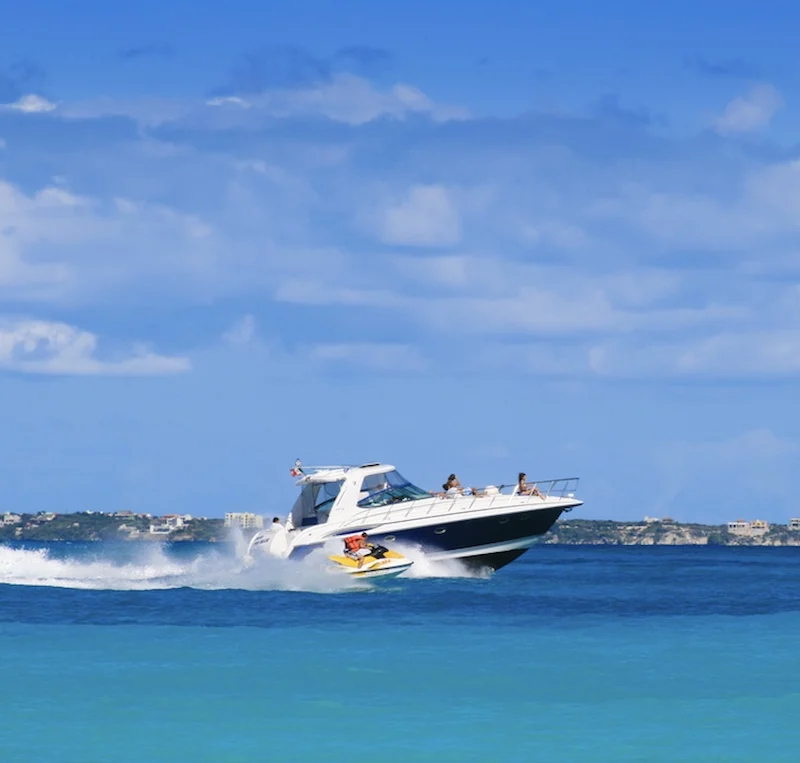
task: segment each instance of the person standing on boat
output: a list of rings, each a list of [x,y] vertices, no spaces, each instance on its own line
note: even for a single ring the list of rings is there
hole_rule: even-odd
[[[271,539],[277,534],[284,529],[278,517],[274,517],[271,523],[266,527],[262,530],[260,534],[265,538]]]
[[[261,547],[269,547],[277,535],[285,530],[278,517],[274,517],[271,523],[254,534],[250,541],[250,548]]]

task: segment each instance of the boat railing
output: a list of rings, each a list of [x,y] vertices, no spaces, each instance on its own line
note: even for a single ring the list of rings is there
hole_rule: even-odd
[[[526,483],[527,490],[529,494],[535,494],[537,491],[547,498],[562,498],[573,497],[579,481],[579,477],[571,477],[569,478],[561,478],[546,480],[539,480],[534,482]],[[507,495],[517,494],[518,483],[506,484],[496,486],[500,494]],[[477,489],[480,491],[485,491],[486,487]]]
[[[431,501],[414,499],[390,503],[382,506],[365,507],[347,519],[349,524],[356,524],[363,521],[370,523],[418,518],[433,515],[465,513],[478,509],[482,510],[509,505],[509,499],[518,496],[516,483],[511,484],[489,485],[479,488],[462,488],[463,492],[430,493],[439,500]],[[529,493],[522,497],[547,501],[555,501],[573,498],[580,478],[570,477],[526,483]],[[533,491],[533,487],[539,491],[539,497]],[[533,505],[537,507],[541,505],[537,500]]]

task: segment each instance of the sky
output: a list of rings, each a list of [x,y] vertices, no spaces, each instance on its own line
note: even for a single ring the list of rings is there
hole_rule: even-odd
[[[307,464],[388,462],[421,487],[436,490],[452,471],[470,485],[510,483],[522,469],[530,480],[580,476],[578,518],[640,519],[645,515],[714,523],[740,518],[785,522],[800,513],[797,474],[800,443],[800,79],[794,59],[800,6],[777,0],[651,4],[624,0],[377,4],[364,0],[272,2],[30,0],[0,8],[0,511],[123,511],[219,516],[230,510],[284,515],[296,493],[288,471],[297,457]]]

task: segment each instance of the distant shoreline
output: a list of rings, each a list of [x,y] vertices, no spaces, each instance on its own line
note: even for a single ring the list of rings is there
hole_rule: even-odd
[[[737,532],[731,532],[728,526],[678,522],[667,519],[633,522],[562,517],[551,530],[537,539],[536,545],[659,545],[772,546],[800,546],[800,531],[786,525],[759,523],[737,523]],[[154,518],[143,515],[88,513],[54,515],[50,513],[11,515],[19,520],[0,522],[0,541],[83,542],[119,541],[140,543],[201,541],[215,543],[233,542],[232,528],[225,527],[224,519],[186,518],[166,533],[163,518]],[[238,529],[247,541],[259,528]],[[159,532],[149,532],[156,522]]]
[[[775,547],[800,546],[800,530],[790,529],[789,525],[737,522],[737,532],[730,531],[728,524],[710,525],[695,523],[682,523],[667,519],[635,522],[562,518],[544,535],[537,541],[537,545],[628,545],[632,546],[655,545],[686,546],[690,545]]]

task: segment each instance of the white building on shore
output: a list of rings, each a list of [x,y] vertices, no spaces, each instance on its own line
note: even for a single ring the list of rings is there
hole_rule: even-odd
[[[800,531],[800,518],[792,518],[789,522],[789,530],[794,531]]]
[[[769,523],[763,520],[748,521],[741,519],[727,523],[728,530],[731,534],[748,537],[757,537],[766,534],[769,530]]]
[[[169,514],[158,518],[159,522],[150,524],[149,531],[150,535],[167,535],[173,531],[183,528],[187,522],[191,521],[192,516],[188,514],[183,515]]]
[[[225,527],[239,527],[243,529],[259,529],[263,528],[263,516],[248,512],[236,513],[238,512],[230,512],[225,514],[225,518],[224,523]]]

